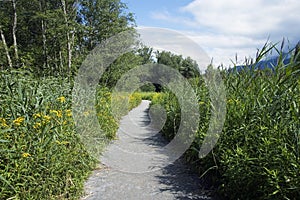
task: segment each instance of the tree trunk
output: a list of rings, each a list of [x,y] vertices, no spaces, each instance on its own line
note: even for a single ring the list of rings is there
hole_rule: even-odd
[[[68,74],[70,77],[71,73],[72,57],[72,44],[71,44],[72,42],[70,36],[68,21],[67,11],[66,4],[65,0],[61,0],[63,12],[64,14],[64,18],[67,29],[66,33],[67,39],[67,43],[68,59],[68,73],[70,74]]]
[[[12,67],[12,62],[10,57],[8,48],[4,34],[1,27],[0,26],[0,31],[1,37],[3,44],[6,54],[8,64],[11,69]]]
[[[44,68],[48,67],[48,58],[47,45],[46,30],[46,25],[44,19],[42,19],[41,22],[42,35],[43,45],[43,52],[44,62],[43,64]],[[40,11],[43,12],[43,6],[41,1],[40,4]]]
[[[60,66],[60,70],[59,70],[62,74],[64,66],[63,63],[63,58],[62,53],[63,52],[59,51],[59,58]]]
[[[16,4],[16,0],[12,0],[13,9],[14,15],[13,24],[12,31],[13,43],[15,54],[15,56],[17,64],[18,64],[19,58],[18,54],[17,41],[16,35],[17,23],[17,15]]]

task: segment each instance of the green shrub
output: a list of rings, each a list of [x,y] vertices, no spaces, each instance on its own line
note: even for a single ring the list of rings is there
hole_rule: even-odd
[[[130,106],[129,110],[130,110],[138,106],[141,102],[142,101],[142,97],[140,93],[137,92],[133,93],[131,96],[130,94],[129,105],[130,105],[129,108]]]
[[[153,101],[154,96],[159,97],[157,96],[161,95],[161,93],[151,92],[139,92],[139,94],[140,94],[142,99],[145,100]]]

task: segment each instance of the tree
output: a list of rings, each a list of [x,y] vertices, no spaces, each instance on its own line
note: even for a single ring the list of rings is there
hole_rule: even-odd
[[[0,28],[1,41],[0,56],[1,58],[0,65],[5,66],[17,67],[20,62],[24,66],[32,68],[32,70],[41,75],[54,75],[69,76],[73,74],[81,64],[85,57],[93,48],[104,40],[120,32],[128,29],[132,29],[135,25],[133,14],[127,11],[126,5],[119,0],[49,0],[13,0],[11,1],[0,1]]]
[[[138,55],[135,51],[131,51],[131,52],[126,53],[121,56],[118,58],[110,65],[102,76],[100,82],[103,86],[105,86],[109,88],[113,88],[121,77],[123,75],[131,69],[135,67],[143,64],[143,60],[141,56]]]
[[[163,51],[161,52],[156,52],[157,63],[159,64],[163,64],[170,67],[174,68],[174,69],[179,71],[185,78],[190,78],[197,77],[199,74],[198,70],[198,66],[196,62],[189,57],[185,58],[182,57],[182,55],[177,55],[173,54],[170,52]]]
[[[134,18],[132,13],[126,12],[127,6],[119,0],[92,0],[88,1],[84,0],[80,0],[79,17],[78,22],[84,26],[83,34],[81,37],[82,42],[84,43],[87,48],[87,51],[94,49],[96,45],[100,44],[103,40],[108,38],[116,34],[131,28],[135,26]]]
[[[11,30],[12,25],[11,16],[7,15],[6,13],[12,13],[12,3],[8,1],[3,1],[1,2],[0,3],[0,16],[1,20],[0,21],[0,31],[2,44],[1,53],[1,57],[5,58],[7,58],[0,61],[0,65],[4,66],[5,69],[7,65],[10,68],[14,67],[13,66],[13,64],[10,50],[12,45]]]
[[[17,64],[19,61],[19,57],[18,53],[17,40],[16,34],[17,24],[17,13],[16,4],[16,0],[12,0],[13,12],[13,23],[12,30],[13,44],[15,53],[15,57]]]
[[[137,51],[137,52],[142,59],[142,64],[154,63],[153,54],[153,49],[150,47],[145,46],[141,44],[141,45]]]
[[[196,62],[196,61],[193,60],[189,57],[188,57],[182,61],[181,66],[179,69],[180,73],[185,77],[188,78],[193,78],[199,76],[198,65]]]
[[[7,59],[8,64],[11,69],[12,67],[12,63],[9,52],[6,41],[4,34],[2,30],[1,24],[0,26],[0,32],[1,38],[4,48]]]

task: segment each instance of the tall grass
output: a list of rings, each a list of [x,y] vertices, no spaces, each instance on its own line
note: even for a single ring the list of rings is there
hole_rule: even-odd
[[[72,116],[72,107],[71,103],[72,93],[72,84],[67,80],[59,78],[51,78],[37,79],[25,71],[1,71],[0,78],[0,179],[0,199],[77,199],[83,194],[83,184],[91,170],[96,166],[96,159],[91,156],[82,142],[76,130]],[[105,88],[99,88],[96,95],[97,99],[95,107],[101,128],[105,132],[105,136],[109,139],[114,139],[118,126],[118,122],[113,116],[111,112],[111,92]],[[130,99],[130,109],[140,103],[141,99],[139,95],[134,94]],[[85,116],[89,113],[81,113]]]
[[[225,197],[229,199],[298,199],[300,195],[300,175],[299,148],[300,118],[299,114],[300,102],[300,84],[299,77],[300,69],[298,59],[292,58],[290,63],[285,65],[281,56],[274,72],[266,70],[262,71],[256,71],[250,66],[244,71],[227,72],[226,70],[220,70],[227,88],[227,113],[222,135],[211,153],[203,159],[198,159],[198,153],[207,131],[211,112],[211,102],[203,78],[191,80],[198,95],[199,100],[200,122],[195,141],[185,155],[189,161],[198,167],[200,173],[218,186],[218,191]],[[168,93],[156,103],[162,103],[167,111],[168,119],[163,130],[167,137],[172,138],[180,122],[180,109],[174,94]],[[257,56],[256,63],[260,61],[269,51],[276,50],[274,46],[265,45]]]
[[[94,165],[94,160],[88,155],[75,132],[70,103],[70,93],[71,85],[65,80],[61,80],[56,78],[52,78],[37,80],[21,71],[14,71],[6,72],[2,71],[0,77],[1,97],[0,102],[1,106],[0,115],[0,152],[0,199],[74,199],[80,196],[83,185],[83,181]]]

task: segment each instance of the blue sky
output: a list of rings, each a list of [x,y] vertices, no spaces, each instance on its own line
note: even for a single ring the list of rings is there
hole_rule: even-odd
[[[293,47],[300,39],[300,1],[296,0],[254,0],[250,1],[236,0],[145,0],[123,0],[128,6],[130,11],[135,13],[137,25],[140,27],[156,27],[172,29],[179,31],[199,44],[214,61],[215,66],[222,63],[226,66],[231,64],[231,59],[235,59],[236,54],[240,64],[244,61],[245,57],[255,57],[257,49],[261,48],[268,39],[274,43],[281,42],[283,38],[288,39],[287,46]]]
[[[155,19],[155,15],[158,13],[165,13],[170,12],[176,14],[180,13],[180,8],[186,5],[191,2],[193,1],[191,0],[150,0],[143,1],[133,0],[123,0],[123,2],[127,3],[128,6],[131,12],[135,13],[137,25],[140,26],[147,26],[156,27],[169,28],[178,30],[182,28],[181,27],[167,21],[163,20]]]

